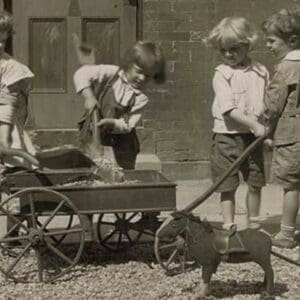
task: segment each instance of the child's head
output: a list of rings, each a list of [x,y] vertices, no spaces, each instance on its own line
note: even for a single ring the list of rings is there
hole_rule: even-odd
[[[165,80],[165,61],[163,53],[161,49],[157,44],[147,41],[138,41],[135,45],[126,52],[121,64],[122,68],[126,74],[128,80],[132,86],[139,89],[152,78],[156,83],[163,83]]]
[[[296,9],[292,11],[285,9],[275,13],[265,20],[262,25],[262,29],[265,35],[266,40],[266,44],[270,51],[278,58],[282,58],[289,52],[295,49],[300,49],[300,10]]]
[[[4,51],[6,43],[7,38],[13,33],[13,20],[12,15],[5,11],[1,11],[3,12],[0,12],[0,55],[2,55]]]
[[[252,28],[249,23],[245,18],[239,17],[227,17],[222,19],[220,23],[211,30],[207,38],[203,39],[206,45],[211,46],[215,49],[219,51],[225,63],[231,65],[231,66],[242,65],[248,60],[248,53],[250,49],[252,49],[257,39],[257,35]]]

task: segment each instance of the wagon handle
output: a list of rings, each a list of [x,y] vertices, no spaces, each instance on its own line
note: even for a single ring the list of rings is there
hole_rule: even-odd
[[[263,135],[259,137],[248,146],[244,151],[236,160],[231,166],[222,176],[219,180],[212,185],[211,185],[209,189],[183,209],[182,208],[182,212],[190,212],[202,203],[213,193],[214,193],[215,189],[219,187],[223,182],[240,164],[244,162],[244,161],[252,152],[259,145],[267,138],[270,132],[267,129],[267,132]]]

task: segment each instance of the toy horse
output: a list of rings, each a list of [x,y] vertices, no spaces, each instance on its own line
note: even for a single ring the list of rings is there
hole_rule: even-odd
[[[232,263],[255,262],[261,266],[264,271],[264,284],[266,288],[266,296],[273,300],[272,296],[274,287],[274,276],[273,269],[271,265],[271,249],[272,245],[270,237],[266,233],[252,229],[247,229],[240,231],[233,230],[231,231],[214,228],[208,221],[204,221],[190,213],[180,212],[173,212],[170,217],[166,219],[157,232],[155,236],[159,239],[173,239],[177,238],[184,239],[189,257],[197,263],[202,266],[202,278],[203,282],[200,294],[200,297],[205,297],[208,293],[210,281],[213,273],[215,273],[221,261]]]

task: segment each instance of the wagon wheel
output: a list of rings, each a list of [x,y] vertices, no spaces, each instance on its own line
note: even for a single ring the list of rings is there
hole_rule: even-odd
[[[195,263],[190,261],[188,257],[186,243],[184,239],[180,236],[177,236],[175,240],[166,239],[162,239],[157,236],[156,235],[154,245],[154,252],[157,260],[161,267],[165,270],[167,275],[176,275],[187,271],[195,268]]]
[[[68,215],[63,217],[69,219],[62,223],[64,224],[60,224],[60,229],[64,228],[65,233],[60,234],[62,235],[53,236],[49,236],[52,241],[56,247],[57,246],[60,245],[67,236],[68,232],[72,226],[74,217],[73,214]],[[37,216],[37,220],[36,220],[38,228],[42,228],[43,224],[42,217]],[[32,221],[30,217],[26,217],[25,219],[28,223],[28,226],[33,227]],[[49,232],[49,230],[45,229],[45,232]]]
[[[0,244],[3,249],[8,243],[17,242],[22,246],[13,249],[14,257],[5,256],[0,258],[0,270],[6,277],[10,278],[16,282],[50,282],[62,276],[70,271],[76,264],[79,260],[83,250],[84,244],[84,231],[82,227],[82,221],[77,209],[71,201],[64,195],[53,190],[45,188],[26,188],[15,193],[10,196],[0,204],[0,212],[6,216],[10,221],[12,225],[8,232],[4,235],[0,237]],[[71,214],[78,219],[78,224],[72,228],[58,228],[55,220],[65,214]],[[79,237],[79,243],[70,245],[57,244],[61,237],[67,238],[73,240]],[[22,204],[21,212],[11,208],[11,203],[17,200]],[[18,235],[11,237],[11,233],[18,229]],[[27,223],[23,220],[30,220]]]
[[[0,248],[3,255],[8,255],[13,257],[17,257],[16,249],[24,246],[24,241],[15,241],[9,243],[8,242],[6,246],[0,244]],[[24,234],[24,231],[22,227],[18,224],[17,225],[19,226],[13,226],[13,228],[9,228],[7,233],[6,236],[15,237]],[[64,218],[68,218],[67,220],[62,223],[64,224],[60,224],[60,229],[64,228],[67,232],[71,227],[73,222],[73,215],[67,215],[69,216],[64,216]],[[60,245],[67,235],[67,233],[66,233],[59,236],[50,236],[49,238],[51,239],[55,246],[56,246]],[[20,216],[22,217],[18,217],[20,222],[25,223],[26,223],[26,227],[33,227],[31,217],[25,216]],[[43,217],[37,216],[36,215],[36,220],[38,228],[42,228],[42,223],[41,218]],[[49,231],[46,228],[45,231]]]
[[[127,249],[135,245],[139,240],[143,233],[143,228],[138,225],[142,218],[142,213],[135,212],[133,213],[124,213],[104,214],[100,214],[98,219],[97,226],[97,233],[100,244],[107,249],[114,252],[122,251]]]

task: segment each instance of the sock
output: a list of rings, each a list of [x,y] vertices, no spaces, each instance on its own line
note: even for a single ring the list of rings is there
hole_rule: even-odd
[[[281,223],[280,229],[281,227],[281,233],[286,237],[290,239],[293,239],[294,237],[295,228],[296,227],[292,226],[285,225]]]

